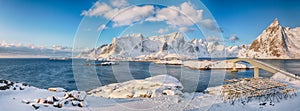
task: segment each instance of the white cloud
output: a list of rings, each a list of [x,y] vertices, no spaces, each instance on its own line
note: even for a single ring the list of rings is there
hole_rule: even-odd
[[[180,27],[178,30],[181,32],[193,32],[194,30],[194,29],[186,27]]]
[[[127,0],[110,0],[111,5],[114,7],[119,7],[117,8],[128,6],[128,4]]]
[[[52,50],[61,51],[71,51],[71,48],[70,47],[66,47],[59,45],[52,45],[52,49],[51,47]]]
[[[100,16],[105,18],[114,22],[113,26],[115,27],[122,26],[131,25],[132,23],[140,21],[146,18],[147,17],[152,16],[154,13],[154,7],[149,5],[141,6],[135,6],[127,8],[113,8],[105,3],[96,2],[94,7],[90,9],[87,11],[83,11],[81,15],[88,16]],[[116,0],[116,1],[112,1],[112,4],[117,1],[121,1],[123,0]]]
[[[201,21],[200,20],[200,25],[207,29],[217,31],[222,32],[220,28],[219,28],[215,25],[215,21],[214,21],[210,19],[205,19]]]
[[[4,40],[1,44],[0,42],[0,58],[3,57],[9,57],[13,58],[20,57],[62,57],[71,56],[72,48],[60,46],[58,45],[53,45],[52,47],[48,48],[44,46],[37,46],[32,44],[24,45],[20,43],[12,44],[14,43],[6,43]]]
[[[158,30],[157,33],[161,34],[169,32],[169,29],[167,28],[164,29],[162,28]]]
[[[192,19],[193,22],[197,23],[202,20],[203,10],[196,10],[192,4],[188,2],[183,2],[185,3],[182,3],[180,7],[181,11],[183,14],[191,19]]]
[[[232,34],[230,38],[228,39],[232,42],[234,42],[239,40],[239,39],[236,34]]]
[[[134,6],[129,8],[125,10],[120,13],[119,13],[111,20],[115,22],[116,23],[112,26],[122,26],[131,25],[132,23],[140,21],[154,14],[154,7],[149,5],[144,5],[146,6],[140,6],[142,7],[136,6]]]
[[[84,10],[81,14],[81,15],[88,16],[101,16],[111,10],[113,9],[108,5],[106,3],[102,3],[98,1],[97,1],[94,6],[95,7],[88,10],[89,11]]]
[[[178,30],[186,32],[187,31],[192,31],[195,29],[190,29],[188,28],[194,25],[197,24],[201,26],[210,30],[215,30],[219,29],[215,26],[215,21],[214,21],[210,19],[203,19],[203,10],[201,9],[197,9],[189,2],[185,2],[183,3],[179,6],[171,6],[164,8],[159,9],[155,9],[154,6],[150,5],[139,6],[127,7],[125,6],[129,6],[127,0],[110,0],[110,4],[109,5],[105,3],[97,2],[96,2],[94,7],[86,11],[83,11],[81,15],[90,16],[100,16],[113,21],[113,27],[126,26],[130,25],[136,22],[141,22],[145,21],[156,22],[163,21],[170,26],[178,27]]]
[[[99,31],[105,29],[106,29],[106,25],[104,24],[103,24],[99,26],[97,30]]]
[[[214,36],[210,36],[205,38],[207,40],[205,41],[212,42],[217,42],[224,41],[219,38]]]
[[[211,30],[215,30],[219,31],[216,25],[215,26],[215,21],[214,21],[210,19],[203,19],[203,10],[198,10],[189,2],[183,2],[179,7],[171,6],[158,10],[155,16],[149,17],[145,20],[148,21],[164,21],[168,24],[172,26],[172,25],[178,27],[178,30],[182,32],[194,31],[194,29],[190,28],[188,28],[196,24],[197,24],[201,27]]]
[[[185,2],[181,4],[180,7],[170,6],[157,11],[156,15],[152,17],[147,18],[146,21],[166,21],[167,24],[172,25],[178,26],[181,27],[186,27],[191,26],[198,23],[202,20],[203,10],[197,10],[193,7],[191,3],[187,2]]]

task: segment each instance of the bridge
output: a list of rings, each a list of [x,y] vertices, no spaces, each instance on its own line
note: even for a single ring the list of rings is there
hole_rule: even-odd
[[[226,61],[231,62],[233,62],[234,63],[233,70],[236,70],[235,63],[240,62],[247,62],[251,64],[254,68],[254,78],[258,78],[259,76],[259,69],[262,69],[275,74],[279,72],[289,77],[300,80],[300,77],[295,75],[295,74],[290,73],[275,67],[271,65],[261,61],[255,59],[247,58],[238,58],[236,59],[231,59]]]

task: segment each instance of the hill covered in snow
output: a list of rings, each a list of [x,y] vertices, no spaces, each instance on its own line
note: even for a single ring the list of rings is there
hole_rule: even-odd
[[[262,32],[262,34],[257,37],[253,42],[250,47],[249,50],[241,52],[238,57],[250,58],[269,59],[291,59],[300,58],[300,50],[299,52],[300,46],[300,27],[293,28],[287,27],[282,27],[279,22],[277,18]]]

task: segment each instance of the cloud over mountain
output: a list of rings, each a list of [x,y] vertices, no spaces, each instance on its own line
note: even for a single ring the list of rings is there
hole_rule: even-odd
[[[239,40],[239,39],[236,34],[232,34],[230,38],[228,39],[232,42],[234,42]]]

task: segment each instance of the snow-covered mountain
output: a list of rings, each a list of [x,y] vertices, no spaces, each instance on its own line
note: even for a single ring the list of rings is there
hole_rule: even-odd
[[[150,59],[159,58],[170,57],[183,58],[181,59],[188,58],[208,57],[210,56],[206,46],[208,44],[201,39],[200,40],[194,39],[192,41],[188,41],[184,38],[183,34],[179,32],[169,34],[159,36],[145,37],[144,38],[142,34],[134,34],[128,35],[124,37],[114,38],[112,42],[112,44],[106,45],[99,49],[102,51],[96,51],[101,53],[96,53],[96,58],[137,58],[146,59],[146,58]]]
[[[283,27],[280,25],[278,19],[276,18],[273,23],[272,23],[263,31],[261,35],[260,35],[254,40],[249,49],[249,50],[245,51],[241,51],[238,56],[241,57],[251,58],[268,59],[287,59],[300,58],[300,50],[299,52],[300,46],[300,27],[295,28]]]
[[[245,45],[239,46],[231,46],[227,47],[217,42],[208,42],[204,40],[200,39],[194,39],[190,41],[186,40],[182,33],[178,32],[175,32],[170,34],[150,37],[145,37],[141,34],[133,34],[127,35],[123,37],[115,38],[113,39],[111,44],[105,44],[99,47],[86,52],[81,53],[78,57],[95,58],[97,59],[102,58],[113,58],[126,59],[130,58],[149,59],[155,59],[172,58],[185,59],[206,58],[211,57],[215,58],[220,57],[235,57],[239,54],[240,50],[246,50],[250,46]]]
[[[250,45],[251,44],[243,44],[245,45],[233,46],[229,46],[225,48],[226,54],[225,52],[226,56],[227,57],[238,57],[239,54],[243,53],[249,49]]]
[[[226,47],[225,45],[218,42],[208,42],[204,40],[200,39],[194,39],[190,41],[186,40],[182,33],[178,32],[175,32],[170,34],[150,37],[145,37],[141,34],[133,34],[127,35],[123,37],[115,38],[113,39],[111,44],[105,44],[99,47],[86,52],[80,54],[79,57],[97,58],[95,59],[104,58],[110,58],[127,59],[131,58],[146,59],[163,59],[170,58],[187,59],[206,58],[213,57],[211,58],[226,57],[235,57],[239,54],[240,50],[247,50],[249,46],[247,45],[236,46],[232,46]]]

